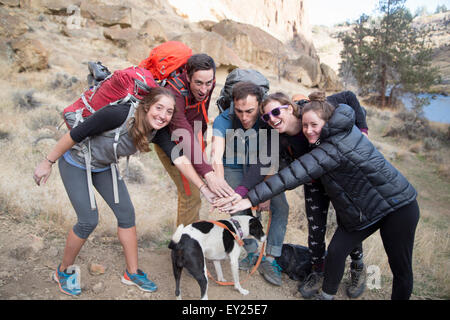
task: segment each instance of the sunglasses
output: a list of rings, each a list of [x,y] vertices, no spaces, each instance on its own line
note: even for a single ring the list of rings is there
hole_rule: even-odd
[[[262,115],[261,118],[264,122],[268,123],[270,119],[270,115],[274,116],[275,117],[280,115],[281,114],[281,110],[279,109],[286,109],[290,106],[286,105],[282,105],[282,106],[277,107],[273,109],[269,112]]]

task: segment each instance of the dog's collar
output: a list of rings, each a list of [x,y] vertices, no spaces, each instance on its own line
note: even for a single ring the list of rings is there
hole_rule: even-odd
[[[230,233],[238,243],[241,246],[245,245],[244,244],[243,239],[242,241],[243,234],[239,224],[237,221],[232,219],[231,222],[233,223],[240,234],[241,236],[241,238],[240,238],[224,224],[218,221],[212,220],[208,220],[207,222],[214,224],[221,227],[229,232],[231,232]]]
[[[243,238],[243,232],[239,222],[236,220],[232,218],[230,218],[230,220],[235,226],[238,232],[241,239]]]

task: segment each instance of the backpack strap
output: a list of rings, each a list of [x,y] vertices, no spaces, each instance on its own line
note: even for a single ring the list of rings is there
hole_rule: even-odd
[[[189,92],[185,83],[179,78],[179,74],[177,74],[167,79],[163,85],[168,84],[183,96],[186,100],[186,106],[187,104],[187,98],[189,94]]]
[[[82,114],[83,110],[81,109],[77,109],[75,112],[75,121],[73,125],[73,129],[74,128],[81,122],[83,122],[83,118]]]
[[[122,180],[119,170],[118,163],[119,159],[117,153],[117,149],[119,142],[121,134],[126,127],[128,123],[128,119],[129,119],[133,116],[138,105],[138,103],[130,99],[130,109],[128,115],[126,119],[122,124],[122,125],[114,130],[114,137],[113,148],[114,152],[115,162],[111,164],[112,181],[113,185],[114,202],[119,204],[118,184],[117,179]],[[127,157],[127,173],[128,171],[129,157]]]
[[[113,163],[110,165],[111,169],[112,181],[113,187],[114,203],[119,203],[118,184],[117,180],[119,179],[123,179],[120,176],[119,170],[118,163]]]
[[[99,82],[91,89],[92,91],[92,93],[90,97],[89,96],[89,101],[92,101],[92,99],[95,94],[102,84],[104,82],[110,79],[113,75],[113,73],[111,73],[104,78],[104,79]],[[89,110],[93,113],[95,113],[91,111],[92,110]],[[86,106],[86,103],[85,104]]]
[[[91,107],[86,98],[84,92],[81,96],[81,98],[86,108],[93,114],[95,113],[95,110]],[[93,96],[95,92],[91,95],[91,99],[92,97]]]
[[[82,147],[82,151],[85,159],[86,169],[88,188],[89,198],[92,211],[96,209],[96,207],[94,193],[93,189],[91,163],[91,156],[90,141],[91,140],[87,139],[87,147],[85,143],[83,143]]]
[[[209,99],[209,97],[208,97],[202,101],[192,105],[188,105],[186,102],[185,112],[190,109],[195,109],[196,107],[198,112],[202,111],[204,119],[208,125],[209,121],[206,109],[206,104]],[[186,99],[187,101],[187,98]]]

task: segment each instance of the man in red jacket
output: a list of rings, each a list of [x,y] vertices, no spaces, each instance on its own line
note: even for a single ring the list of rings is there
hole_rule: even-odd
[[[215,62],[211,57],[205,54],[194,54],[189,59],[186,65],[186,71],[179,78],[186,86],[187,94],[183,94],[175,88],[168,86],[174,93],[176,98],[176,108],[170,126],[172,136],[176,136],[183,147],[183,153],[190,159],[199,175],[205,178],[209,188],[219,196],[233,195],[234,191],[223,178],[219,178],[215,173],[212,167],[208,162],[203,151],[205,143],[203,137],[206,131],[208,122],[208,110],[215,84]],[[178,192],[178,204],[177,225],[181,224],[188,225],[199,219],[199,213],[201,206],[201,202],[199,189],[185,179],[167,156],[158,146],[154,147],[162,163],[176,185]]]

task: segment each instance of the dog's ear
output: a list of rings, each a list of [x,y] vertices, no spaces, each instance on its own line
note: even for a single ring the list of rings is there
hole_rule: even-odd
[[[260,238],[264,236],[264,232],[263,227],[261,222],[258,218],[254,217],[250,219],[249,224],[249,234],[253,236],[257,239],[262,239]]]

